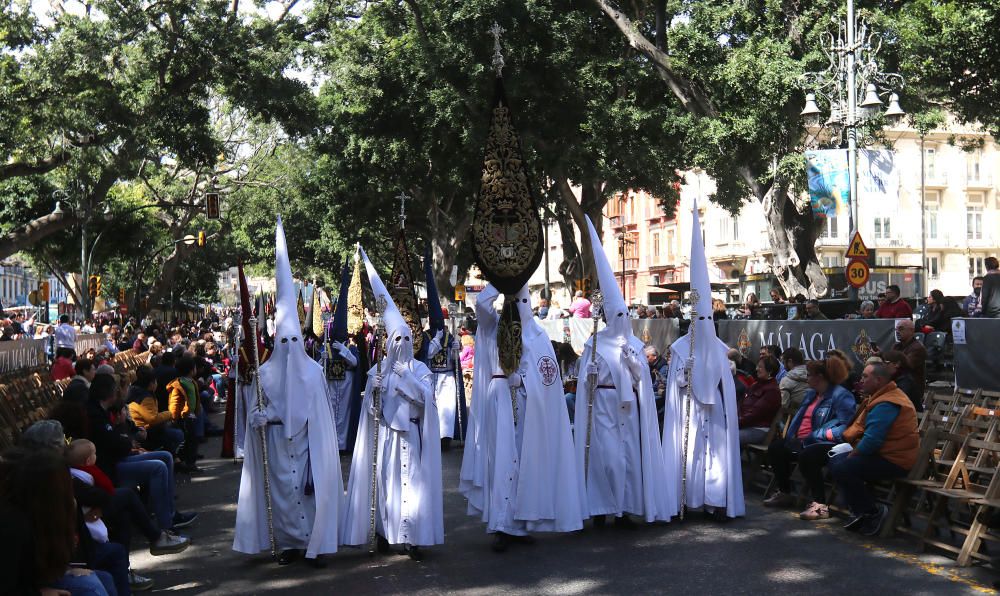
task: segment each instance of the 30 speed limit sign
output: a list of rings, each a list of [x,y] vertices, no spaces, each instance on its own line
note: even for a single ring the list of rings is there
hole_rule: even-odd
[[[863,287],[868,281],[870,277],[870,270],[867,262],[861,259],[852,259],[847,265],[845,269],[845,274],[847,281],[852,287],[857,289]]]

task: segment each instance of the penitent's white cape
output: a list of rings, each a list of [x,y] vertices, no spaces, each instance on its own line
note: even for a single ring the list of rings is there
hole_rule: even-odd
[[[522,326],[523,353],[519,369],[524,385],[519,398],[517,427],[515,427],[509,386],[499,365],[496,339],[499,316],[493,306],[499,292],[489,284],[478,296],[476,307],[478,327],[476,337],[475,371],[472,407],[458,490],[468,499],[468,512],[486,522],[488,532],[503,532],[517,535],[532,531],[566,532],[581,529],[583,516],[580,500],[580,481],[574,463],[573,444],[558,365],[549,339],[533,319],[525,288],[517,296]]]
[[[695,203],[692,232],[691,265],[691,287],[699,292],[697,307],[698,317],[691,322],[688,333],[672,343],[666,394],[662,442],[666,469],[674,480],[680,506],[684,468],[684,432],[686,403],[690,401],[688,423],[688,451],[686,477],[686,508],[710,507],[724,509],[729,517],[744,516],[745,512],[738,433],[738,423],[734,381],[726,357],[728,347],[716,337],[712,314],[710,288],[697,207]],[[684,372],[685,364],[689,357],[693,359],[693,372],[688,399],[688,381]],[[693,333],[696,349],[690,350]]]
[[[366,255],[362,253],[374,294],[386,298],[386,355],[381,364],[381,373],[388,385],[380,392],[381,404],[377,446],[373,446],[375,428],[371,414],[378,364],[369,371],[350,473],[341,543],[347,545],[361,545],[368,543],[371,514],[371,486],[372,458],[377,448],[377,482],[378,488],[377,531],[392,544],[427,546],[444,543],[444,536],[439,425],[429,368],[414,359],[409,327],[402,318]],[[409,371],[402,376],[393,373],[393,365],[397,362],[403,363]]]
[[[633,335],[627,309],[596,231],[587,218],[604,305],[607,326],[596,334],[598,374],[591,423],[589,472],[584,476],[586,453],[590,383],[586,368],[591,361],[594,338],[588,339],[580,360],[575,415],[576,464],[581,478],[581,501],[587,515],[621,515],[628,513],[640,516],[646,521],[668,521],[677,512],[677,494],[673,485],[674,479],[665,473],[656,408],[651,379],[643,352],[644,344]],[[635,382],[626,364],[621,345],[626,340],[643,368],[639,380]]]
[[[265,412],[269,422],[263,432],[263,440],[267,442],[273,524],[279,550],[304,549],[308,558],[337,551],[343,491],[336,432],[326,392],[326,384],[322,368],[305,354],[297,316],[296,302],[284,234],[279,216],[276,234],[276,278],[278,291],[275,347],[268,361],[260,367],[259,375],[266,403]],[[244,460],[240,487],[233,550],[249,554],[270,550],[264,482],[261,431],[248,427],[253,415],[248,413],[248,425],[244,440]]]

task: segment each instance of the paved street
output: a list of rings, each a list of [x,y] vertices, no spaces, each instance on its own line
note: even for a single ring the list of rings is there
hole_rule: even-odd
[[[317,594],[328,593],[363,594],[592,594],[660,593],[703,594],[769,594],[783,591],[799,594],[990,594],[991,575],[983,570],[957,570],[947,558],[915,554],[905,540],[880,541],[862,540],[841,531],[837,522],[813,524],[800,521],[792,512],[767,510],[759,505],[759,496],[750,494],[747,519],[720,525],[700,518],[631,530],[610,527],[569,535],[541,535],[534,546],[515,545],[502,556],[492,553],[483,525],[464,515],[465,503],[456,489],[462,450],[456,449],[444,454],[446,545],[428,550],[421,564],[393,555],[370,559],[366,552],[347,549],[329,558],[326,569],[315,569],[300,563],[280,568],[263,556],[247,557],[231,551],[240,468],[230,460],[206,459],[203,463],[207,473],[180,487],[179,508],[200,510],[202,516],[189,531],[194,545],[181,555],[153,557],[141,549],[133,552],[133,568],[157,580],[157,591],[187,594]],[[202,449],[207,456],[217,455],[219,443],[215,438]]]

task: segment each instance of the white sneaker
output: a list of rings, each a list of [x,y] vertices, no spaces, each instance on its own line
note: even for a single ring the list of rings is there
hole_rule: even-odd
[[[163,531],[158,539],[151,544],[149,549],[151,555],[157,556],[182,552],[190,545],[190,539],[186,537],[177,535],[167,531]]]

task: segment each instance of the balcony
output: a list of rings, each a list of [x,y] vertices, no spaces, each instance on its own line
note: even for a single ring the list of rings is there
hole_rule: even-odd
[[[837,237],[822,236],[817,237],[817,245],[823,247],[837,247],[842,246],[846,247],[848,243],[848,239],[845,237],[835,236]]]
[[[924,185],[925,189],[946,189],[949,185],[948,177],[945,173],[925,171],[924,178]],[[917,172],[917,177],[914,181],[918,190],[920,187],[919,169]]]
[[[902,248],[906,247],[908,243],[899,237],[893,236],[892,237],[886,238],[877,237],[873,239],[875,248]],[[919,245],[919,235],[917,241]]]
[[[965,180],[965,189],[970,190],[979,190],[986,191],[994,189],[992,175],[988,173],[980,173],[982,174],[968,176]]]

